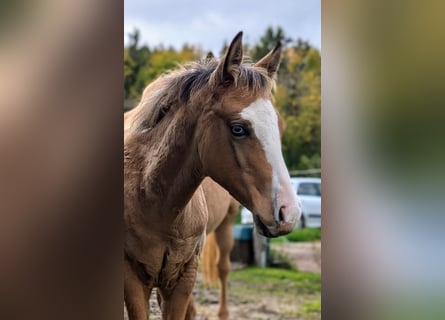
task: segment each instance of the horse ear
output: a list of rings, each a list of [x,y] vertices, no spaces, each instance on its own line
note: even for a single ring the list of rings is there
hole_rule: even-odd
[[[215,58],[214,54],[210,51],[209,51],[206,56],[206,57],[205,61],[208,62],[209,62]]]
[[[236,80],[239,73],[239,67],[241,64],[243,59],[242,36],[243,34],[241,30],[235,37],[232,41],[224,58],[221,62],[216,71],[216,75],[218,80],[225,84],[230,84],[237,81]]]
[[[268,54],[255,64],[256,67],[260,67],[266,69],[268,73],[268,75],[272,78],[278,70],[279,64],[281,60],[281,53],[282,47],[281,42],[278,42],[274,49],[268,53]]]

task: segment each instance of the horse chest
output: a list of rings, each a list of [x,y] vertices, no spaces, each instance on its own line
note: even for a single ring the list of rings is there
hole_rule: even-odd
[[[190,262],[193,259],[197,259],[201,251],[204,242],[205,234],[203,233],[201,237],[183,242],[179,241],[175,241],[170,244],[164,255],[162,267],[158,276],[158,286],[168,287],[175,283],[180,278],[186,264]]]
[[[185,265],[199,256],[204,243],[207,219],[203,217],[201,220],[195,218],[192,224],[186,216],[172,223],[170,230],[153,230],[147,237],[146,241],[141,241],[145,244],[144,248],[140,248],[139,254],[135,254],[140,257],[140,261],[144,264],[144,271],[149,277],[155,286],[162,287],[170,287],[180,278]]]
[[[205,237],[205,233],[207,221],[207,216],[206,212],[191,210],[185,210],[170,224],[170,228],[164,233],[164,250],[161,267],[157,276],[158,281],[157,285],[167,287],[173,284],[181,275],[185,265],[192,259],[199,256],[202,248]]]
[[[190,261],[197,260],[203,245],[208,217],[206,201],[201,187],[199,187],[185,207],[178,212],[171,204],[160,201],[154,201],[139,214],[130,214],[126,216],[127,234],[127,251],[141,263],[137,266],[142,268],[138,274],[142,274],[146,282],[158,287],[171,288],[181,277],[185,268]]]

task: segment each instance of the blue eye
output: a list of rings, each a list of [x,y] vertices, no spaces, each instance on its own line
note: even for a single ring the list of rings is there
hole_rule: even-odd
[[[242,125],[238,124],[235,124],[231,126],[231,131],[232,135],[236,136],[237,137],[241,137],[247,135],[247,131]]]

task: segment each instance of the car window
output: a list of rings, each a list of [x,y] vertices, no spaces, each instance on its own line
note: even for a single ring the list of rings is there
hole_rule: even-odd
[[[321,191],[320,184],[316,183],[301,183],[298,188],[297,193],[299,195],[317,196],[321,196]]]

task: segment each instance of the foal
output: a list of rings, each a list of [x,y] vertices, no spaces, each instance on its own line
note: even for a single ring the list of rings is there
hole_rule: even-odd
[[[224,58],[219,62],[214,59],[208,59],[202,64],[197,63],[159,78],[146,88],[140,103],[137,107],[125,115],[124,154],[124,167],[125,273],[124,296],[130,320],[147,320],[148,300],[153,287],[157,287],[160,296],[163,319],[192,319],[194,313],[186,308],[190,302],[208,217],[206,202],[200,185],[205,176],[210,176],[253,213],[259,232],[270,238],[291,232],[300,216],[300,211],[280,149],[280,131],[282,127],[271,101],[271,89],[280,58],[280,45],[254,65],[243,64],[241,31],[233,40]]]

